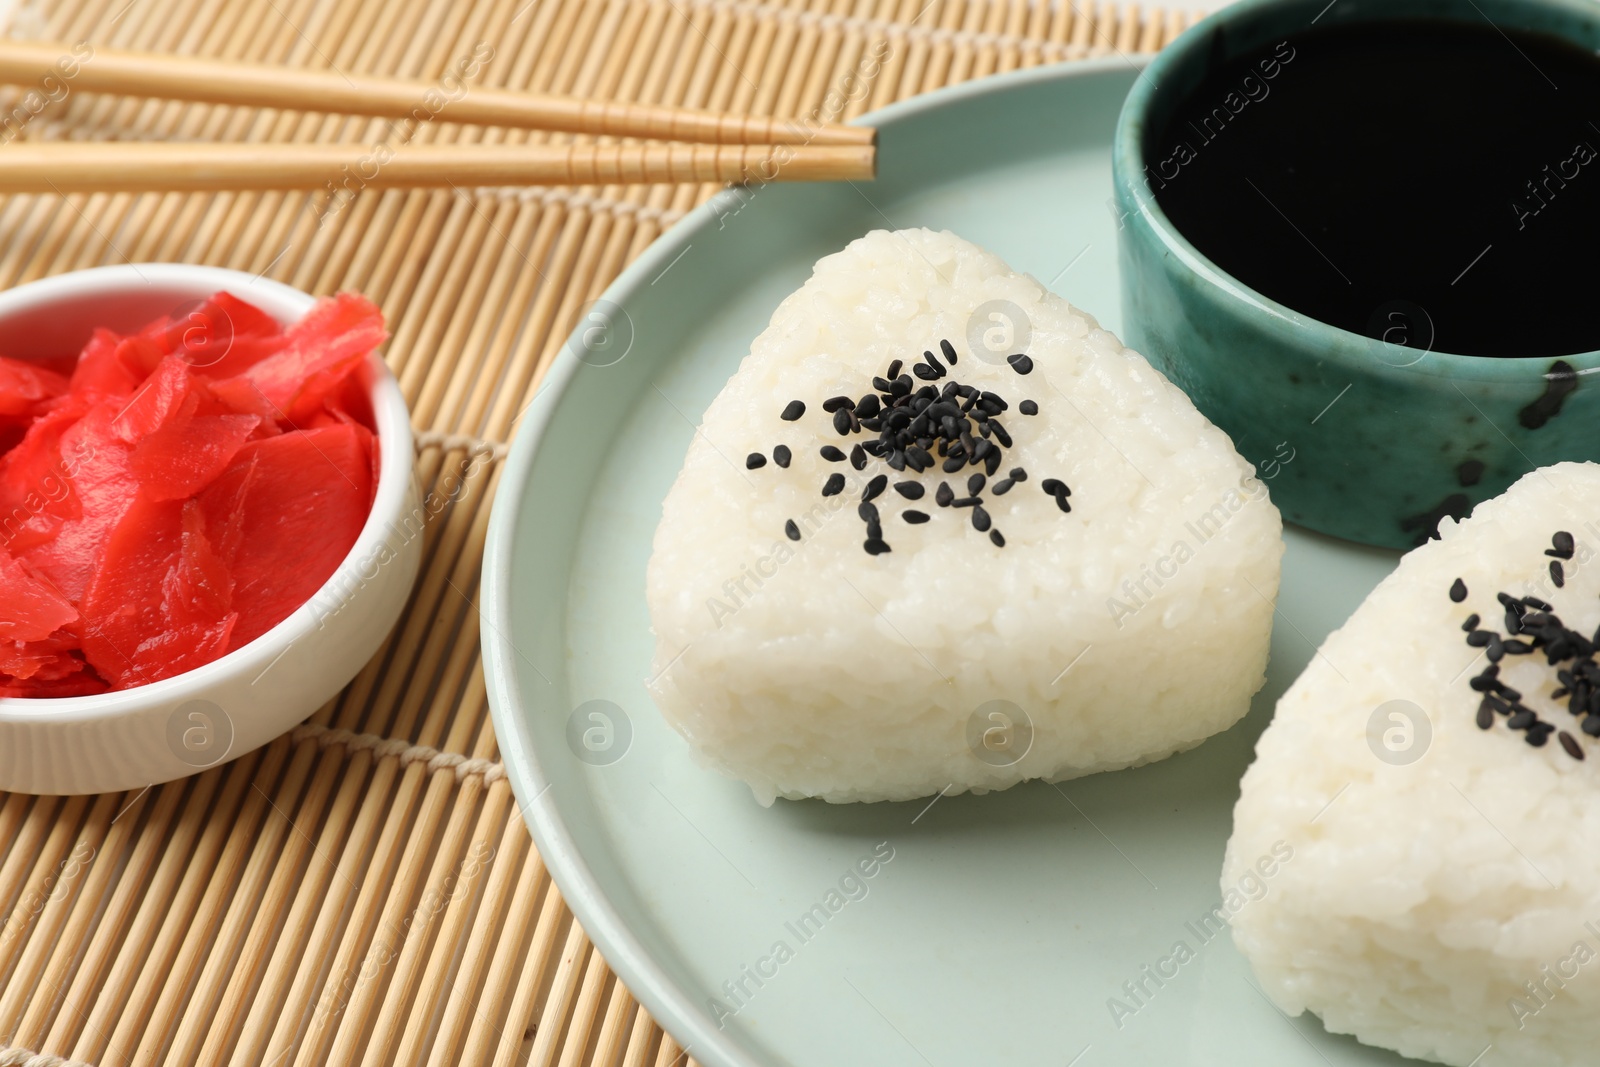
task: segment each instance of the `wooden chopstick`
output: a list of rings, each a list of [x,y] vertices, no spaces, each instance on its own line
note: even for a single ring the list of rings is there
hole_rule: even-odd
[[[369,188],[682,182],[864,180],[874,177],[875,151],[871,146],[773,146],[654,144],[591,146],[517,145],[409,145],[380,158],[372,146],[319,144],[151,142],[14,142],[0,148],[0,193],[190,191],[321,189],[340,194]]]
[[[422,121],[439,121],[623,137],[719,144],[786,144],[824,146],[869,146],[876,142],[873,128],[726,114],[655,105],[597,101],[473,85],[458,76],[433,83],[184,56],[112,50],[95,46],[87,57],[67,44],[0,39],[0,84],[41,85],[47,77],[68,84],[72,90],[157,98]]]

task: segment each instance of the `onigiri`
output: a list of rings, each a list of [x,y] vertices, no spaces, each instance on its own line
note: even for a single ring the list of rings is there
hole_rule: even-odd
[[[1282,697],[1241,785],[1222,880],[1230,886],[1276,846],[1293,852],[1272,878],[1269,893],[1232,916],[1233,935],[1265,992],[1287,1013],[1315,1012],[1328,1029],[1413,1057],[1457,1065],[1536,1064],[1560,1067],[1594,1064],[1600,1041],[1600,671],[1596,651],[1600,618],[1600,464],[1566,463],[1531,472],[1459,523],[1445,518],[1435,539],[1409,553],[1342,627],[1327,638],[1306,670]]]
[[[810,279],[783,302],[703,418],[664,505],[647,572],[648,605],[658,645],[648,685],[661,711],[703,763],[746,782],[764,805],[777,797],[872,802],[1001,789],[1029,779],[1059,780],[1161,760],[1235,724],[1263,682],[1282,552],[1281,521],[1254,469],[1176,387],[1092,318],[995,256],[947,232],[874,231],[818,262]]]

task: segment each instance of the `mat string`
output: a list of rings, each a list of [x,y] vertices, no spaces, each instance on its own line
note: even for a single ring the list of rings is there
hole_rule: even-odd
[[[503,460],[507,455],[509,447],[505,442],[493,441],[468,435],[426,430],[414,430],[415,447],[420,451],[427,448],[436,447],[446,451],[455,450],[487,455],[494,460]]]
[[[294,743],[315,739],[320,748],[335,744],[344,745],[348,751],[371,750],[378,758],[395,757],[404,765],[419,762],[425,763],[430,773],[453,768],[459,782],[472,775],[481,776],[486,786],[504,778],[506,773],[503,763],[439,750],[402,739],[386,738],[313,724],[304,724],[289,733]],[[14,1067],[10,1062],[0,1058],[0,1067]]]
[[[94,1067],[94,1065],[53,1055],[34,1052],[30,1050],[10,1047],[0,1047],[0,1067]]]

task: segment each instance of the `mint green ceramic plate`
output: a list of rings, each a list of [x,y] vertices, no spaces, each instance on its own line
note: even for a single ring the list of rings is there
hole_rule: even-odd
[[[1265,1000],[1227,936],[1200,939],[1197,922],[1219,902],[1219,871],[1238,782],[1276,699],[1324,638],[1392,566],[1394,556],[1291,530],[1267,685],[1245,722],[1187,754],[1138,770],[928,802],[845,806],[783,802],[762,810],[743,785],[694,766],[684,743],[662,721],[643,688],[653,650],[644,596],[644,570],[660,508],[700,417],[784,295],[805,281],[814,261],[873,227],[945,227],[992,250],[1120,330],[1109,140],[1136,67],[1117,58],[1011,74],[932,94],[879,112],[881,177],[870,185],[771,186],[722,197],[675,228],[624,273],[554,367],[515,441],[496,503],[484,574],[483,638],[497,731],[516,792],[544,859],[584,927],[637,996],[705,1067],[1063,1065],[1365,1065],[1403,1062],[1324,1031],[1314,1018],[1287,1019]],[[1195,955],[1131,1016],[1114,1019],[1107,1002],[1183,940]],[[862,859],[873,877],[851,876]]]

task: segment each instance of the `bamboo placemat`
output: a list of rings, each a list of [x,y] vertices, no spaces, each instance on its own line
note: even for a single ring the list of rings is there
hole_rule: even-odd
[[[420,429],[419,469],[428,493],[424,570],[405,616],[383,649],[344,693],[288,737],[197,777],[137,793],[68,798],[0,795],[0,1065],[404,1064],[672,1065],[692,1061],[615,980],[552,885],[513,802],[490,724],[479,658],[477,580],[489,510],[515,420],[583,307],[639,252],[714,188],[698,186],[360,192],[359,168],[339,193],[0,197],[0,287],[92,265],[165,260],[215,264],[261,273],[316,293],[360,289],[382,306],[394,335],[386,350]],[[448,94],[482,84],[785,116],[850,117],[902,97],[1021,66],[1160,48],[1193,20],[1188,14],[1058,0],[481,0],[43,0],[11,9],[9,35],[439,80],[443,102],[407,124],[75,94],[70,81],[0,92],[0,144],[19,138],[255,140],[351,143],[353,167],[374,143],[516,141],[530,135],[449,124]]]

